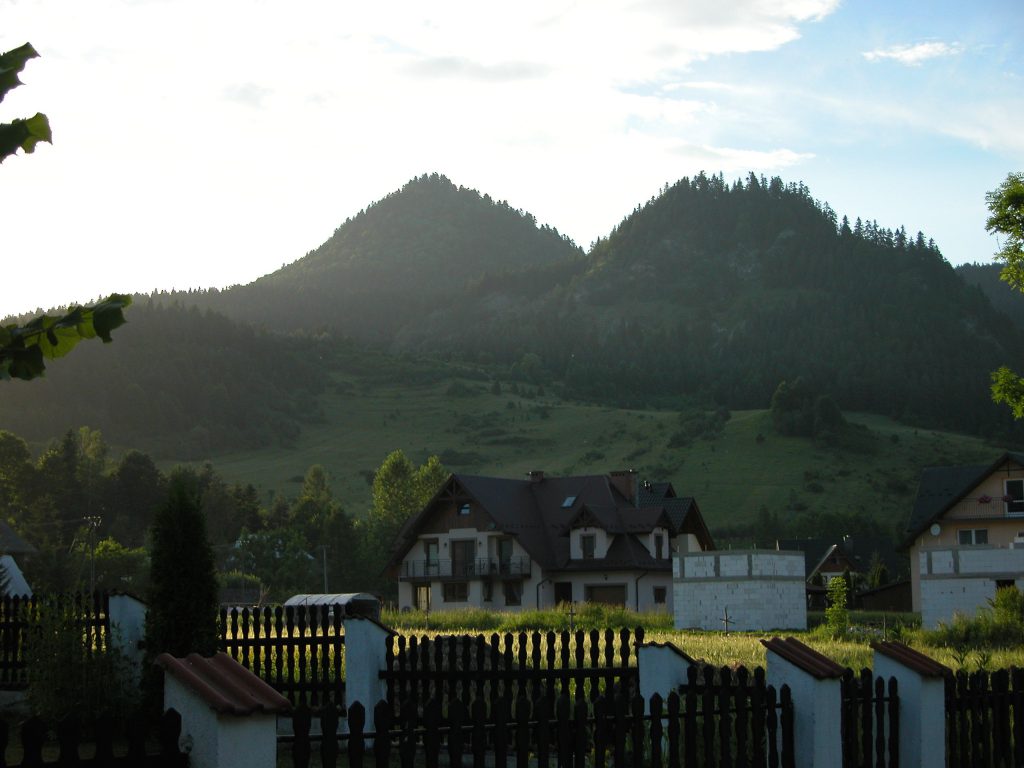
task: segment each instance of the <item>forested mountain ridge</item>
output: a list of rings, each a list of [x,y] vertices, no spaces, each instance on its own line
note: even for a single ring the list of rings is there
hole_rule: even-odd
[[[780,381],[802,377],[843,407],[895,417],[914,425],[991,436],[1005,443],[1020,438],[1008,412],[990,403],[989,371],[1024,359],[1024,335],[975,287],[966,285],[926,237],[880,228],[875,222],[846,222],[801,185],[755,177],[729,184],[719,175],[683,179],[636,209],[587,253],[534,217],[435,175],[421,177],[347,221],[313,253],[249,285],[223,290],[138,297],[117,343],[78,353],[57,365],[44,382],[9,386],[0,402],[0,427],[39,441],[83,425],[99,429],[111,443],[138,447],[163,458],[192,459],[234,450],[290,444],[304,424],[322,418],[320,393],[326,385],[349,387],[346,374],[383,352],[397,354],[390,366],[373,363],[375,380],[400,385],[413,375],[435,381],[465,375],[543,385],[564,398],[629,407],[677,407],[686,403],[717,404],[732,409],[765,408]],[[413,372],[409,358],[427,360]]]
[[[234,318],[282,330],[329,330],[344,336],[369,341],[390,340],[404,325],[414,325],[438,303],[454,300],[468,287],[485,278],[515,273],[534,267],[564,269],[583,260],[583,251],[548,225],[538,226],[534,217],[465,187],[457,187],[444,176],[433,174],[420,176],[342,224],[324,244],[301,259],[247,285],[191,298]]]
[[[111,345],[86,345],[47,369],[45,377],[29,382],[6,382],[0,400],[0,427],[35,441],[47,440],[84,425],[100,430],[111,443],[144,449],[161,458],[199,459],[228,450],[290,444],[303,424],[322,418],[317,399],[327,380],[322,346],[310,338],[273,335],[234,322],[219,314],[178,303],[161,304],[140,296],[131,307],[128,319]]]
[[[1024,294],[1015,290],[1000,278],[1004,265],[1000,263],[973,263],[958,265],[954,270],[970,285],[975,286],[982,291],[996,309],[1004,313],[1020,329],[1024,329]]]

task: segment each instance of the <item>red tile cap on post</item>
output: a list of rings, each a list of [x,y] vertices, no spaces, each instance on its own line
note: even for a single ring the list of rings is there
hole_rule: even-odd
[[[911,670],[923,677],[946,677],[952,675],[952,670],[924,654],[902,643],[891,641],[874,641],[870,643],[872,649]]]
[[[774,637],[768,640],[759,641],[768,649],[800,669],[818,679],[826,679],[841,678],[846,670],[829,658],[792,637],[785,639]]]
[[[223,652],[218,652],[211,658],[194,653],[181,660],[165,652],[156,658],[155,663],[198,696],[217,713],[238,716],[248,716],[254,714],[281,714],[291,710],[291,703],[264,681]]]

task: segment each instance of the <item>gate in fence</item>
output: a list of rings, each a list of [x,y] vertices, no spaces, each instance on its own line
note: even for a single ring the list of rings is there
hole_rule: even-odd
[[[330,708],[321,714],[319,735],[311,735],[311,711],[303,706],[293,715],[294,736],[290,738],[294,768],[307,768],[315,741],[320,743],[320,760],[323,768],[337,767],[342,742],[351,768],[363,768],[369,748],[374,765],[437,766],[443,755],[450,765],[507,765],[510,758],[518,768],[549,768],[556,766],[626,766],[658,768],[711,768],[790,767],[794,765],[792,704],[788,687],[783,687],[777,700],[775,688],[763,685],[763,672],[755,686],[733,680],[687,685],[685,694],[673,692],[665,699],[656,694],[647,704],[638,696],[598,696],[594,701],[562,692],[553,700],[542,694],[536,701],[504,694],[495,699],[449,697],[446,706],[436,697],[419,706],[407,698],[396,712],[391,703],[382,700],[369,715],[360,703],[353,703],[348,710],[348,734],[338,734],[338,714]],[[750,688],[764,691],[753,707],[746,704]]]
[[[891,678],[887,681],[880,677],[875,677],[870,669],[864,667],[858,676],[852,669],[846,669],[841,681],[841,697],[842,763],[845,768],[886,768],[899,766],[899,703],[896,678]]]
[[[981,670],[969,674],[963,671],[946,678],[945,694],[946,708],[947,763],[965,768],[984,767],[1000,768],[1024,765],[1024,669],[1004,670],[991,673]]]
[[[394,708],[408,697],[421,703],[435,697],[444,705],[452,698],[489,700],[504,695],[534,701],[545,695],[550,701],[562,693],[592,699],[618,691],[631,695],[637,691],[636,647],[643,642],[644,630],[640,627],[631,633],[629,629],[582,632],[546,632],[492,634],[488,640],[482,635],[393,638],[387,648],[386,664],[379,677],[387,683],[387,700]]]
[[[345,638],[341,612],[324,605],[229,609],[222,609],[220,613],[220,649],[279,691],[295,705],[303,703],[319,706],[329,703],[342,706],[345,700],[344,659]]]

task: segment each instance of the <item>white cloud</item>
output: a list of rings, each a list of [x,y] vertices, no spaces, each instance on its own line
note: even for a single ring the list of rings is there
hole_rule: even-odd
[[[957,55],[962,52],[963,48],[959,43],[947,43],[936,41],[919,43],[914,45],[898,45],[887,48],[868,51],[862,54],[864,58],[870,61],[889,59],[908,66],[919,66],[925,61],[936,58]]]

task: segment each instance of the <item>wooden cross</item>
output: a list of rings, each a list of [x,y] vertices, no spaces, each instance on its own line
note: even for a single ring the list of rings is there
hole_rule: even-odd
[[[725,634],[728,635],[730,625],[735,622],[729,617],[728,611],[728,607],[726,605],[724,612],[724,617],[720,621],[724,624],[725,628]]]

